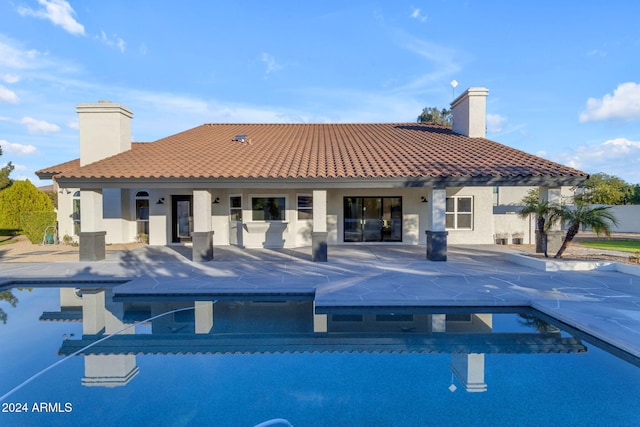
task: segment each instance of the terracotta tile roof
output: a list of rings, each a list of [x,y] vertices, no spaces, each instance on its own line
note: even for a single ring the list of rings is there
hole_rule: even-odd
[[[244,178],[259,179],[282,178],[392,178],[526,176],[587,177],[586,173],[538,157],[484,138],[471,138],[453,133],[450,129],[434,124],[400,123],[364,124],[206,124],[151,143],[134,143],[131,150],[82,167],[77,160],[41,170],[38,174],[47,174],[69,179],[114,178],[130,179],[153,178],[169,179],[176,178]],[[244,142],[236,139],[236,135],[248,135]]]

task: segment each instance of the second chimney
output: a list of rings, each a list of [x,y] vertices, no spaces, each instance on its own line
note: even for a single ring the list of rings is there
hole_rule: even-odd
[[[458,97],[451,103],[451,107],[453,119],[453,132],[474,138],[486,138],[486,99],[488,95],[488,88],[475,87],[468,89]]]

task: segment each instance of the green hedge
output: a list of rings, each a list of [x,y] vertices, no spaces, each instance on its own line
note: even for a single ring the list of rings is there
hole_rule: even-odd
[[[21,215],[22,230],[32,244],[39,244],[43,242],[45,231],[47,227],[56,225],[56,212],[26,212]],[[46,243],[54,243],[55,237],[52,236],[50,241]]]

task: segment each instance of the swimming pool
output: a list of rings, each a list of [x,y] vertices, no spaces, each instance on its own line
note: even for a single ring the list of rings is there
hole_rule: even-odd
[[[315,314],[312,301],[120,301],[111,297],[109,289],[64,287],[11,290],[18,301],[15,307],[0,301],[8,322],[0,325],[0,394],[4,395],[33,375],[46,371],[2,400],[1,425],[186,425],[251,426],[280,417],[295,426],[364,425],[639,425],[640,368],[526,313],[485,313],[462,310],[446,313],[429,310],[408,312],[386,309]],[[106,335],[132,326],[123,333],[104,340]]]

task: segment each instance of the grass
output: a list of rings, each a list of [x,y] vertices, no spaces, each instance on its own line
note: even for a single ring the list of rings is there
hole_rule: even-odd
[[[634,253],[640,251],[640,240],[590,240],[579,243],[585,246],[599,249],[608,250],[627,252]]]

